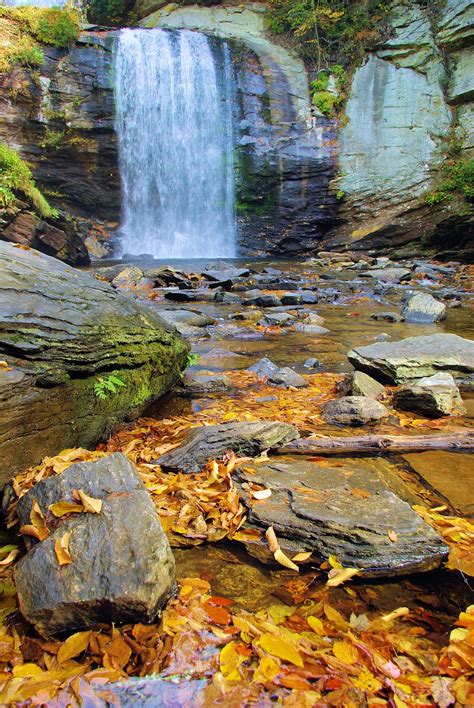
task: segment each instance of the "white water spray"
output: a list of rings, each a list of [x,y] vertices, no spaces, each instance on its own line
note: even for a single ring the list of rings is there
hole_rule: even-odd
[[[225,44],[213,51],[210,40],[203,34],[184,30],[178,31],[126,29],[120,32],[116,52],[116,121],[122,189],[122,212],[121,235],[122,251],[133,254],[148,253],[158,258],[234,257],[235,253],[235,234],[232,121],[232,74],[229,50]]]

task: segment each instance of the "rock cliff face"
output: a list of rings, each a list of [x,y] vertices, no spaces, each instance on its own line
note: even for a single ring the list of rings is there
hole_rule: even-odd
[[[448,0],[443,5],[393,0],[388,39],[368,53],[366,60],[353,74],[344,116],[337,120],[319,115],[310,102],[308,73],[302,61],[266,33],[263,3],[246,3],[242,5],[188,6],[141,0],[135,5],[143,27],[196,29],[226,40],[231,48],[235,78],[235,154],[237,211],[241,253],[311,253],[317,247],[410,251],[430,249],[450,255],[468,254],[473,229],[472,210],[458,197],[429,205],[425,197],[442,179],[442,166],[454,139],[463,155],[473,156],[474,113],[473,6],[469,0]],[[0,99],[0,139],[19,150],[33,166],[36,178],[52,203],[69,208],[78,217],[100,221],[97,233],[113,230],[120,218],[120,183],[114,122],[113,65],[114,32],[88,32],[70,51],[47,49],[45,65],[37,73],[21,68],[4,77]],[[92,256],[105,256],[110,250],[93,237],[85,220],[83,228]]]
[[[112,68],[114,33],[82,34],[79,42],[70,50],[45,47],[45,62],[38,72],[20,67],[0,77],[0,140],[17,149],[32,167],[35,177],[51,203],[66,209],[76,216],[113,223],[107,225],[113,227],[120,215],[120,183],[118,171],[114,119]]]

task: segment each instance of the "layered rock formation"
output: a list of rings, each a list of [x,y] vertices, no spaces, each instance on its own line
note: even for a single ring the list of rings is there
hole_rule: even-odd
[[[87,447],[96,443],[103,433],[111,430],[126,418],[131,419],[174,384],[185,364],[188,348],[179,338],[176,331],[150,310],[113,290],[109,285],[47,256],[0,242],[0,296],[2,303],[0,320],[0,482],[8,480],[15,472],[67,447]],[[97,386],[112,375],[121,382],[105,392],[105,397],[98,394]]]
[[[311,104],[308,72],[302,61],[267,32],[264,2],[211,6],[170,4],[140,0],[135,8],[144,28],[195,29],[226,40],[232,51],[235,81],[234,121],[235,131],[236,206],[241,253],[310,253],[323,242],[328,248],[393,249],[402,254],[425,248],[449,256],[469,256],[472,231],[472,208],[456,194],[433,204],[426,199],[443,179],[442,167],[456,143],[457,159],[473,155],[473,30],[472,3],[467,0],[449,0],[443,5],[393,0],[386,41],[368,52],[367,60],[353,74],[344,113],[339,120],[323,117]],[[113,71],[114,32],[88,32],[70,51],[45,48],[46,61],[39,72],[18,68],[2,79],[0,114],[0,139],[17,148],[33,167],[36,178],[53,204],[70,208],[75,215],[104,222],[86,242],[93,256],[103,257],[112,250],[101,242],[101,230],[112,231],[120,219],[120,184],[114,122]]]

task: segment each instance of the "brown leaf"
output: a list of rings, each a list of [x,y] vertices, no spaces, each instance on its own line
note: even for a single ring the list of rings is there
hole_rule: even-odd
[[[54,549],[60,566],[66,565],[72,562],[72,558],[69,551],[69,543],[72,533],[72,531],[67,532],[59,539],[54,543]]]
[[[36,537],[41,541],[45,539],[49,536],[49,530],[46,525],[43,513],[42,512],[37,501],[33,501],[32,508],[30,515],[31,525],[36,529],[37,533]]]

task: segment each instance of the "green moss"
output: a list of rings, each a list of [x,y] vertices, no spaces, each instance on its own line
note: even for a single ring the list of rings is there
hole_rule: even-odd
[[[37,188],[28,165],[24,162],[16,151],[0,143],[0,207],[8,207],[15,199],[15,191],[20,191],[28,198],[38,212],[44,217],[56,216],[56,211],[52,209],[42,194]]]
[[[446,201],[452,200],[455,195],[459,196],[469,202],[474,201],[474,158],[467,158],[454,161],[452,160],[445,163],[442,168],[443,179],[435,190],[426,195],[426,202],[430,205],[434,205]]]
[[[43,137],[39,143],[40,147],[48,149],[59,149],[63,140],[65,133],[64,131],[54,131],[46,129]]]

